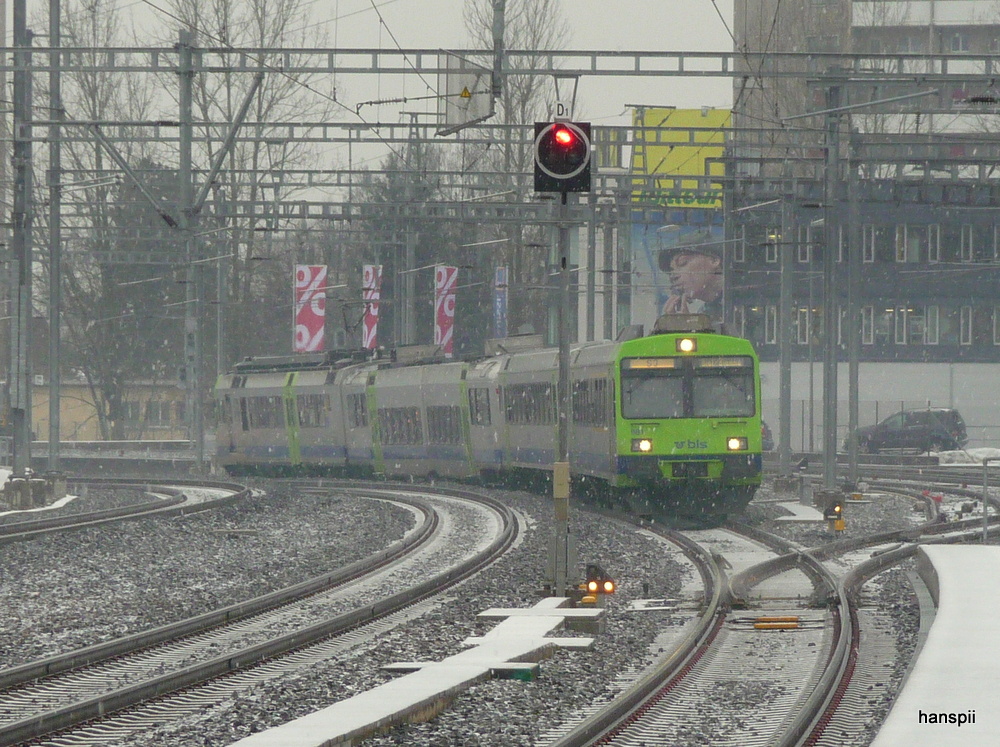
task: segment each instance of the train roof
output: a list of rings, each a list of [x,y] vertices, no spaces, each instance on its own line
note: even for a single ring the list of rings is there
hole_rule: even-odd
[[[710,316],[706,314],[662,314],[655,322],[650,335],[677,333],[705,333],[720,332],[721,330],[714,325]]]
[[[306,353],[284,356],[267,356],[248,358],[235,364],[234,372],[238,374],[329,369],[334,369],[368,361],[371,352],[364,349],[335,349],[319,353]]]
[[[516,368],[530,369],[541,361],[551,366],[550,358],[558,354],[558,348],[545,345],[541,335],[533,334],[487,340],[485,355],[446,357],[438,345],[416,345],[400,347],[392,350],[388,357],[373,357],[372,351],[361,348],[343,348],[323,352],[247,358],[237,363],[231,373],[237,374],[268,373],[319,370],[336,370],[365,362],[375,363],[381,368],[401,368],[425,364],[466,362],[475,366],[495,358],[506,358],[518,361]],[[616,341],[605,340],[573,344],[571,355],[580,363],[605,354],[607,347],[664,334],[691,333],[724,333],[707,314],[665,314],[658,318],[648,336],[642,338],[640,325],[625,330]]]

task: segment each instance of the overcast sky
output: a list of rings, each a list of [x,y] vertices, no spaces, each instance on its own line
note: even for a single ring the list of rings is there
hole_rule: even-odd
[[[730,51],[734,47],[728,29],[732,27],[732,0],[559,0],[571,34],[566,48],[581,50]],[[398,48],[450,49],[471,47],[463,19],[464,0],[375,0],[378,12],[372,6],[372,0],[304,0],[314,21],[326,34],[331,46],[346,48]],[[732,84],[729,78],[591,78],[580,80],[576,117],[600,124],[626,123],[629,119],[623,115],[627,103],[688,108],[705,106],[729,108],[732,98]],[[412,97],[426,93],[426,86],[413,74],[402,80],[363,80],[355,76],[337,82],[344,103],[352,107],[359,102],[402,95]],[[140,20],[138,34],[151,16],[168,27],[175,22],[157,8],[163,0],[119,0],[119,6]],[[366,121],[404,121],[402,111],[435,110],[434,103],[412,104],[363,109]]]
[[[575,50],[731,52],[732,0],[559,0],[570,34],[565,48]],[[464,25],[463,10],[466,0],[373,0],[355,0],[303,0],[313,22],[325,35],[329,46],[338,48],[425,49],[466,49],[472,46]],[[626,104],[687,108],[713,107],[730,108],[732,100],[731,78],[632,77],[593,77],[580,78],[574,118],[599,125],[628,124],[631,120]],[[344,121],[357,121],[354,111],[358,103],[404,96],[411,98],[406,104],[364,105],[360,114],[366,122],[410,122],[407,112],[435,113],[437,100],[416,101],[417,97],[439,93],[427,87],[439,83],[433,78],[426,83],[414,74],[406,76],[341,76],[336,83]],[[162,30],[156,36],[176,39],[176,22],[166,10],[165,0],[114,0],[123,12],[124,27],[132,27],[140,45],[154,27]],[[354,151],[355,166],[377,161],[381,155]],[[79,1],[63,0],[65,7],[80,11]],[[40,4],[30,12],[45,17],[45,7]],[[41,32],[48,21],[36,20],[32,25]],[[334,148],[343,160],[346,147]]]
[[[717,0],[717,7],[709,0],[562,0],[563,15],[571,28],[568,48],[586,50],[728,51],[734,47],[727,27],[732,28],[732,0]],[[381,26],[370,0],[326,0],[316,3],[316,13],[332,18],[339,11],[340,20],[331,31],[339,46],[394,48],[389,30],[402,47],[435,48],[465,47],[469,44],[462,17],[463,0],[384,0],[378,7],[386,27]],[[620,120],[626,103],[687,107],[729,107],[732,99],[732,85],[729,79],[624,79],[581,79],[576,118],[610,124]]]

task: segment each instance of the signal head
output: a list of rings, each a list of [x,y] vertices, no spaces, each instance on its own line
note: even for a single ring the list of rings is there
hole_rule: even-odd
[[[559,122],[543,123],[535,123],[534,175],[536,192],[589,192],[591,187],[591,152],[590,123]]]
[[[611,594],[615,592],[616,588],[616,583],[612,577],[600,566],[596,564],[587,564],[586,569],[586,581],[585,588],[589,594]]]

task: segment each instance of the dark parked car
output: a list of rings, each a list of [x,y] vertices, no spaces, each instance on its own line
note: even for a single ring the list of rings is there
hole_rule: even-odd
[[[964,448],[968,441],[965,422],[957,410],[945,408],[928,409],[896,412],[875,425],[857,428],[858,451],[875,454],[884,449],[915,449],[919,452],[953,450]]]

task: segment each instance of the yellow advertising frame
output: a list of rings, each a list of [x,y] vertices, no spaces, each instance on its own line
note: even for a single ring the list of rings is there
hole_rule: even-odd
[[[722,209],[722,183],[705,182],[705,176],[724,176],[724,165],[720,160],[724,153],[726,132],[731,124],[731,110],[710,108],[687,109],[645,107],[634,110],[635,144],[632,150],[632,172],[635,177],[632,201],[672,208]],[[648,177],[664,176],[655,180],[655,188],[651,190]]]

